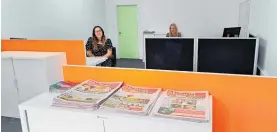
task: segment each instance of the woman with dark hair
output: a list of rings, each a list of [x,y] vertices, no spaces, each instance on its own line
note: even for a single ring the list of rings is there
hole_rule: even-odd
[[[108,58],[108,59],[100,64],[101,66],[105,66],[110,67],[112,66],[111,56],[112,58],[112,43],[110,39],[105,36],[104,31],[100,26],[95,26],[93,29],[92,37],[91,37],[87,40],[86,47],[86,53],[87,57],[104,57]]]

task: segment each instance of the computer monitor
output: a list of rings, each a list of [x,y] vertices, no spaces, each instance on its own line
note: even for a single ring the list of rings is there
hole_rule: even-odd
[[[233,27],[229,28],[224,28],[223,37],[239,37],[240,35],[241,27]]]
[[[249,38],[255,38],[255,36],[253,34],[249,33]]]
[[[217,39],[198,39],[198,56],[197,71],[200,72],[224,73],[235,74],[240,74],[251,75],[256,74],[257,62],[257,39],[253,38],[245,39],[236,38],[238,39],[232,38],[219,38]]]
[[[194,58],[194,39],[192,38],[146,38],[145,42],[146,60],[146,69],[156,69],[167,70],[186,71],[193,71]]]

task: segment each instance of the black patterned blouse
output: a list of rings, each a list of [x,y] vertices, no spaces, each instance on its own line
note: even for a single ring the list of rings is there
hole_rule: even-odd
[[[176,37],[182,37],[182,35],[179,31]],[[168,34],[167,32],[166,37],[172,37],[169,32]]]
[[[106,44],[97,44],[98,48],[97,50],[94,50],[92,43],[92,37],[91,37],[87,40],[86,47],[86,51],[91,51],[94,56],[103,56],[107,53],[108,49],[112,49],[112,43],[110,39],[107,39],[105,43]],[[110,58],[108,58],[108,59],[100,64],[98,65],[103,66],[111,67],[112,66],[112,62]]]

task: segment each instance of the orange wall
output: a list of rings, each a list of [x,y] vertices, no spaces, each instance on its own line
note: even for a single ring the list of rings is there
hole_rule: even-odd
[[[1,40],[2,45],[1,46],[1,50],[4,51],[35,51],[54,52],[65,52],[66,54],[67,60],[67,64],[78,65],[86,65],[85,52],[84,46],[84,42],[81,40]]]
[[[277,78],[270,78],[256,77],[225,75],[213,74],[174,72],[168,72],[162,71],[130,69],[90,67],[80,66],[63,66],[64,79],[70,81],[82,81],[88,79],[94,79],[100,81],[123,81],[132,85],[154,87],[160,87],[164,89],[187,90],[204,90],[209,91],[214,98],[213,107],[213,132],[277,132]]]

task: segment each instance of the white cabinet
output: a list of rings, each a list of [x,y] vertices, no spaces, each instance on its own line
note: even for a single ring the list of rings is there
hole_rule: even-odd
[[[1,70],[1,113],[2,116],[13,117],[16,115],[19,115],[19,113],[17,109],[18,101],[19,100],[17,90],[14,74],[13,63],[11,59],[2,59]]]
[[[156,129],[149,129],[147,122],[148,121],[141,121],[138,119],[132,119],[122,118],[118,117],[120,118],[115,118],[113,119],[109,118],[105,120],[104,121],[105,128],[105,132],[131,132],[129,131],[136,132],[156,132]],[[155,126],[151,127],[154,128],[155,128]]]
[[[136,132],[212,132],[211,127],[209,123],[199,123],[189,122],[178,120],[155,117],[150,117],[142,118],[138,116],[137,118],[124,118],[124,116],[120,117],[118,117],[111,119],[112,118],[107,118],[104,122],[105,128],[105,132],[131,132],[129,131]]]
[[[27,100],[31,99],[31,98],[44,92],[48,92],[50,85],[59,81],[63,80],[62,65],[66,64],[66,58],[65,53],[59,52],[35,52],[13,51],[6,51],[1,53],[2,60],[1,75],[1,82],[2,80],[1,89],[2,100],[1,102],[2,110],[1,114],[3,116],[19,118],[18,105],[19,104]]]
[[[29,127],[28,128],[30,132],[104,132],[103,120],[99,119],[94,115],[85,113],[80,113],[76,114],[75,112],[69,111],[58,111],[48,110],[46,109],[42,111],[38,111],[34,109],[28,109],[27,113],[28,117],[28,123]]]
[[[186,121],[155,117],[151,116],[146,116],[127,114],[120,113],[109,111],[104,110],[106,109],[100,109],[93,111],[76,109],[53,107],[51,106],[54,97],[58,96],[59,94],[48,93],[44,93],[21,104],[19,107],[21,115],[22,131],[25,132],[59,132],[63,131],[70,132],[212,132],[212,117],[210,122],[206,123],[202,123],[190,122]],[[212,107],[212,99],[210,96],[210,103],[211,109]],[[212,116],[212,109],[210,111]]]

